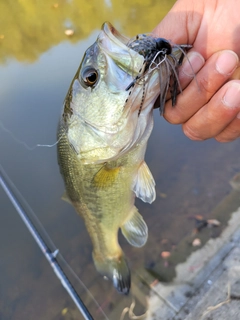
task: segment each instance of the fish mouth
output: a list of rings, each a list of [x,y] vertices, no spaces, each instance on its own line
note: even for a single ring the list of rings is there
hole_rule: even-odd
[[[129,73],[134,77],[138,74],[143,65],[144,61],[144,56],[143,56],[133,48],[129,47],[130,39],[126,37],[116,30],[112,24],[106,21],[102,26],[102,30],[98,37],[97,41],[100,48],[105,54],[113,59],[121,69]]]
[[[126,47],[129,41],[129,38],[128,38],[123,35],[117,30],[115,28],[110,22],[104,22],[102,26],[102,29],[107,36],[114,42],[116,42],[117,45],[121,45],[119,44],[121,43],[126,45]],[[119,42],[120,40],[120,43]]]
[[[144,57],[144,65],[141,72],[127,88],[126,90],[128,90],[134,86],[136,82],[142,79],[151,79],[152,76],[158,74],[159,91],[159,99],[160,103],[159,107],[161,116],[163,115],[165,102],[166,102],[168,93],[170,93],[173,107],[176,103],[176,97],[178,93],[182,91],[178,76],[178,69],[181,65],[184,57],[186,56],[186,52],[193,46],[189,45],[177,45],[172,43],[164,38],[158,38],[145,34],[140,34],[129,42],[128,46]]]
[[[172,43],[166,39],[153,37],[151,34],[138,34],[135,38],[129,39],[118,32],[109,22],[105,22],[102,27],[102,30],[110,41],[119,47],[124,48],[127,53],[128,59],[124,58],[124,63],[130,59],[125,67],[129,72],[129,67],[131,67],[133,79],[126,87],[125,90],[129,92],[133,89],[136,84],[142,82],[143,83],[149,80],[153,75],[158,73],[158,80],[156,76],[152,84],[157,81],[159,82],[160,95],[160,103],[159,108],[162,115],[164,112],[164,106],[170,86],[171,88],[171,97],[173,107],[176,103],[176,97],[178,93],[182,91],[178,76],[178,68],[182,63],[184,56],[186,56],[186,52],[193,46],[189,45],[177,45]],[[113,59],[116,58],[114,50],[107,52]],[[144,108],[143,104],[140,109]]]
[[[110,40],[111,46],[107,53],[113,60],[119,59],[117,52],[114,48],[115,45],[124,52],[125,56],[123,60],[125,62],[121,65],[129,74],[130,69],[132,73],[132,79],[124,90],[129,93],[128,100],[124,106],[122,116],[111,127],[105,126],[96,126],[88,121],[88,125],[94,127],[95,131],[113,135],[118,134],[125,129],[125,126],[131,122],[131,127],[134,128],[126,141],[126,144],[118,151],[117,156],[124,154],[146,136],[146,131],[149,132],[149,128],[153,126],[147,123],[152,121],[150,114],[159,95],[159,104],[160,114],[164,113],[165,102],[169,93],[169,86],[171,90],[172,105],[175,105],[177,94],[182,90],[178,78],[178,68],[181,64],[186,50],[189,46],[180,46],[172,44],[167,40],[163,38],[155,38],[151,35],[141,34],[132,39],[130,39],[120,34],[109,22],[103,24],[102,30],[105,36]],[[101,37],[100,39],[100,47],[101,45]]]

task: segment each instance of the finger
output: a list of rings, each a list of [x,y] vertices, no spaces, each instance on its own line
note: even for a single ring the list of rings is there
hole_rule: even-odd
[[[163,37],[177,44],[194,44],[195,50],[201,53],[205,58],[209,58],[214,53],[221,50],[228,49],[236,52],[240,56],[239,25],[239,0],[232,1],[232,5],[226,5],[230,1],[225,0],[221,1],[204,1],[182,0],[177,0],[169,12],[154,30],[152,33],[158,37]]]
[[[180,90],[183,91],[191,81],[195,78],[195,74],[202,68],[205,62],[205,60],[202,55],[197,52],[193,51],[189,51],[185,57],[181,66],[178,71],[178,76],[180,84]],[[171,98],[171,95],[170,90],[167,95],[167,100]],[[159,106],[159,100],[155,103],[157,109]]]
[[[177,44],[192,44],[196,38],[198,32],[201,25],[204,9],[204,5],[203,1],[196,1],[195,3],[192,1],[188,1],[187,8],[186,7],[186,1],[181,1],[177,0],[169,12],[159,24],[153,31],[153,35],[165,38]]]
[[[186,136],[193,140],[203,140],[214,137],[217,137],[218,141],[222,140],[229,141],[233,140],[239,136],[240,132],[240,119],[238,119],[240,111],[240,80],[233,80],[224,85],[214,96],[211,100],[192,117],[187,122],[183,124],[183,130]]]
[[[205,64],[205,60],[203,56],[197,52],[196,52],[192,50],[187,53],[187,54],[183,61],[182,65],[179,69],[179,79],[181,86],[181,90],[185,89],[188,85],[195,77],[195,76]]]
[[[240,80],[240,63],[237,68],[232,75],[230,79],[233,80]]]
[[[229,142],[234,140],[240,137],[240,112],[237,117],[219,134],[214,138],[219,142]]]
[[[220,87],[230,78],[234,71],[237,67],[238,63],[238,56],[233,52],[228,50],[224,50],[216,53],[211,56],[206,62],[203,68],[197,73],[195,77],[181,94],[179,94],[177,98],[177,102],[176,107],[172,108],[169,102],[167,102],[164,115],[165,119],[171,123],[178,124],[186,122],[189,119],[203,106],[208,103],[208,102]]]

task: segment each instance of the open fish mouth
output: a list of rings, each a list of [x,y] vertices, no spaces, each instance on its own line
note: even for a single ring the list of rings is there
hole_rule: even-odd
[[[193,46],[189,45],[180,45],[174,44],[163,38],[158,38],[154,37],[150,34],[139,34],[135,37],[130,39],[120,34],[111,24],[107,22],[103,25],[102,30],[109,40],[112,45],[111,50],[114,45],[121,49],[121,52],[124,56],[122,67],[132,74],[132,78],[126,86],[124,91],[128,92],[128,97],[125,102],[121,119],[117,119],[116,122],[109,127],[105,125],[101,127],[97,124],[96,128],[93,123],[88,122],[88,124],[97,130],[102,132],[111,134],[111,140],[113,135],[118,133],[125,129],[126,124],[132,112],[137,108],[137,116],[135,119],[135,127],[137,128],[132,136],[130,135],[125,139],[126,143],[116,156],[125,153],[143,137],[144,128],[137,126],[137,120],[141,113],[146,118],[153,108],[159,108],[161,116],[164,114],[164,108],[167,97],[170,96],[172,101],[172,106],[175,106],[178,93],[182,91],[178,76],[178,70],[187,52]],[[112,57],[118,53],[114,50],[107,53]],[[159,98],[159,104],[154,106],[154,102]]]
[[[140,34],[131,39],[122,35],[109,23],[105,23],[95,43],[87,49],[80,66],[74,78],[65,100],[63,119],[66,123],[68,116],[72,124],[68,129],[68,138],[75,151],[85,157],[87,162],[99,163],[115,159],[129,150],[141,141],[148,139],[153,125],[152,111],[159,96],[159,113],[163,114],[167,95],[171,95],[172,105],[175,105],[177,96],[181,89],[178,77],[178,69],[182,62],[186,52],[191,46],[185,45],[176,45],[165,39],[154,37],[150,34]],[[91,145],[83,137],[81,132],[74,130],[79,124],[89,137],[94,135]],[[92,156],[94,149],[100,148],[104,152],[96,158]]]
[[[167,97],[169,93],[172,101],[172,106],[175,106],[178,93],[182,91],[178,76],[178,69],[181,65],[184,58],[187,52],[192,46],[187,44],[181,45],[174,44],[163,38],[158,38],[154,37],[150,34],[139,34],[135,37],[130,39],[119,33],[109,22],[105,22],[102,27],[102,31],[107,37],[111,46],[107,48],[109,49],[108,54],[113,57],[121,53],[125,57],[121,60],[125,63],[121,66],[127,70],[131,70],[133,80],[125,87],[125,91],[129,92],[130,97],[134,92],[134,88],[137,84],[142,88],[141,93],[141,98],[139,99],[133,98],[137,101],[129,108],[126,107],[129,97],[126,101],[125,110],[122,116],[122,121],[117,120],[116,123],[112,123],[110,127],[97,125],[97,129],[103,132],[114,133],[120,132],[125,124],[124,119],[128,117],[130,111],[131,113],[138,103],[138,117],[147,103],[146,103],[149,87],[154,83],[159,82],[159,97],[158,95],[159,105],[153,108],[159,108],[161,116],[164,112],[164,108]],[[122,51],[111,51],[114,46],[117,46]],[[159,78],[151,81],[152,76],[157,73]],[[99,36],[100,48],[103,36]],[[93,123],[87,122],[90,126],[94,127]],[[139,59],[139,54],[143,59],[144,60]]]
[[[187,52],[192,46],[187,44],[181,45],[174,44],[167,40],[168,39],[154,37],[150,34],[139,34],[135,37],[131,39],[128,38],[119,33],[109,22],[103,24],[102,30],[110,41],[123,49],[125,47],[126,56],[123,60],[126,67],[132,70],[133,80],[129,83],[125,89],[127,91],[132,90],[137,83],[144,87],[147,81],[149,81],[154,72],[158,71],[159,93],[160,102],[159,107],[161,116],[164,112],[164,107],[169,89],[173,107],[176,103],[177,94],[182,91],[178,77],[178,69],[181,65],[184,58]],[[142,103],[140,104],[138,116],[140,114],[143,107],[141,104],[143,104],[145,99],[143,91]],[[142,62],[137,55],[133,55],[133,50],[145,59]],[[127,64],[125,62],[129,60]]]
[[[182,90],[178,78],[178,69],[182,62],[186,52],[191,46],[185,45],[176,45],[165,39],[154,37],[150,34],[140,34],[131,39],[122,35],[109,23],[104,23],[97,40],[86,52],[79,70],[74,79],[72,88],[66,100],[65,109],[75,115],[74,119],[82,125],[88,133],[92,132],[101,144],[101,148],[107,148],[108,152],[97,159],[87,159],[92,153],[87,142],[81,143],[75,131],[73,136],[69,130],[69,138],[76,152],[85,154],[86,162],[92,162],[99,163],[115,159],[125,153],[142,140],[148,139],[153,125],[152,112],[158,96],[160,113],[163,114],[167,95],[171,95],[172,105],[175,105],[177,94]],[[91,67],[98,75],[98,81],[88,90],[88,95],[81,86],[81,75]],[[87,96],[82,105],[89,105],[89,107],[78,107],[80,93]],[[91,108],[89,100],[95,99],[95,105],[100,102],[101,108]],[[109,98],[104,100],[99,88],[103,88]],[[94,142],[92,150],[97,147]],[[76,81],[79,86],[73,86]]]

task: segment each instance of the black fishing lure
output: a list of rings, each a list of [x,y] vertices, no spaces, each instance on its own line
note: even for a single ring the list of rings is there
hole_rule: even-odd
[[[172,44],[167,40],[163,38],[156,38],[143,34],[136,36],[136,39],[132,40],[128,45],[128,47],[137,52],[144,57],[144,61],[143,68],[139,71],[139,75],[132,81],[126,89],[127,92],[131,88],[140,80],[144,81],[145,75],[152,72],[153,70],[158,69],[159,75],[160,90],[159,101],[159,106],[155,107],[160,109],[160,114],[164,114],[164,107],[168,91],[170,90],[170,93],[173,107],[176,103],[177,94],[181,92],[181,88],[178,77],[178,69],[181,64],[186,53],[191,47],[190,45],[178,45]],[[176,53],[177,49],[179,52],[178,56]],[[141,107],[143,106],[140,106],[139,113],[140,115]]]

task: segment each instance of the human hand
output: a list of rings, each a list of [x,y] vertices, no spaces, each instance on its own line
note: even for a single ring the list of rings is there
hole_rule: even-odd
[[[202,140],[214,137],[217,140],[222,142],[231,141],[240,136],[240,81],[239,72],[240,68],[236,70],[239,65],[240,47],[239,35],[240,33],[240,26],[237,12],[240,12],[240,2],[235,0],[218,0],[206,1],[178,0],[175,5],[169,13],[154,31],[154,35],[168,39],[175,43],[182,44],[192,44],[193,47],[188,54],[193,70],[186,59],[179,71],[180,82],[184,93],[178,95],[176,107],[172,108],[170,100],[166,104],[164,116],[170,123],[178,124],[182,124],[184,133],[191,139],[196,140]],[[193,77],[193,71],[197,76]],[[230,50],[236,51],[236,54]]]

